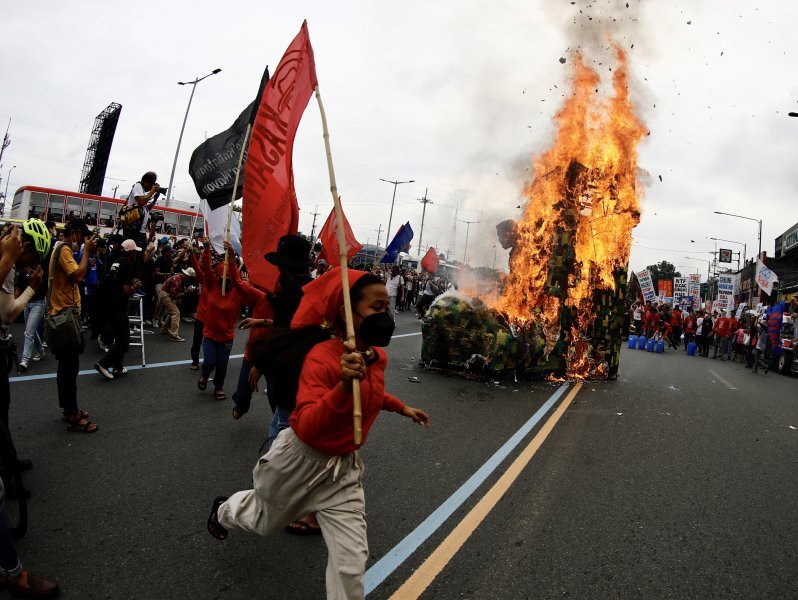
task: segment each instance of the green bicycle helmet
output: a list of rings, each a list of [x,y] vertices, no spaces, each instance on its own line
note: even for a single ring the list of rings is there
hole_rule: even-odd
[[[40,220],[35,218],[30,218],[23,222],[22,229],[24,234],[31,238],[34,243],[35,249],[42,262],[46,257],[50,250],[51,244],[51,235],[44,223]]]

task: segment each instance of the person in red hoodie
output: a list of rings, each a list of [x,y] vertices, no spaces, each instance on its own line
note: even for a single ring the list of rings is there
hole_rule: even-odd
[[[389,298],[385,286],[377,276],[349,269],[350,293],[355,333],[355,342],[342,341],[344,306],[340,269],[336,268],[305,286],[302,300],[288,331],[277,331],[257,345],[253,355],[256,366],[269,377],[291,379],[297,388],[297,403],[290,420],[290,428],[281,431],[272,447],[257,463],[253,472],[254,489],[237,492],[229,498],[221,496],[214,499],[207,523],[208,530],[216,539],[225,540],[231,528],[264,535],[275,533],[302,515],[315,511],[323,533],[329,556],[326,574],[327,598],[363,598],[366,561],[368,557],[364,496],[361,480],[363,464],[354,441],[352,382],[359,379],[362,405],[362,439],[364,443],[379,412],[385,410],[398,413],[421,425],[429,426],[429,417],[424,411],[407,406],[383,390],[387,356],[381,347],[389,345],[394,326],[389,310]]]
[[[214,268],[211,263],[210,252],[207,246],[202,256],[202,266],[205,282],[203,294],[207,294],[203,331],[203,363],[200,377],[198,381],[198,389],[205,391],[210,375],[214,373],[215,398],[220,401],[227,399],[223,388],[231,350],[235,335],[236,323],[243,307],[257,303],[260,292],[241,278],[235,258],[235,252],[229,243],[225,242],[227,261],[227,276],[226,293],[222,296],[222,279],[224,275],[224,260],[219,261]]]

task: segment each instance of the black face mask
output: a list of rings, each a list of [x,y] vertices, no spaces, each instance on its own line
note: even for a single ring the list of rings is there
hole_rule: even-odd
[[[358,314],[363,319],[359,333],[364,342],[371,346],[382,347],[388,346],[395,328],[395,322],[388,312],[378,312],[370,315],[364,318]]]

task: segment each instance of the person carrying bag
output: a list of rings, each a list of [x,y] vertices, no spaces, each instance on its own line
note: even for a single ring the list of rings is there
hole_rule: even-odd
[[[72,305],[53,313],[51,300],[56,263],[56,259],[66,243],[58,242],[51,254],[49,265],[48,289],[46,298],[45,333],[45,339],[52,352],[56,354],[65,350],[72,349],[77,345],[81,355],[86,347],[80,319],[80,309],[74,299],[74,287],[72,291]]]

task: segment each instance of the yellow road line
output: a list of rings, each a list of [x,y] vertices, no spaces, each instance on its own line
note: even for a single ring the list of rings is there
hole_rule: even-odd
[[[555,412],[542,427],[538,433],[493,486],[407,581],[391,596],[391,600],[404,600],[418,598],[450,561],[511,486],[541,446],[583,385],[577,382]]]

